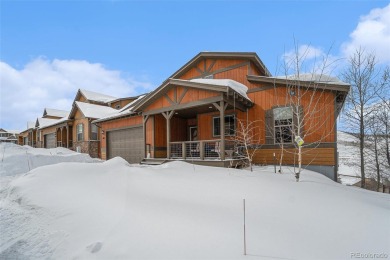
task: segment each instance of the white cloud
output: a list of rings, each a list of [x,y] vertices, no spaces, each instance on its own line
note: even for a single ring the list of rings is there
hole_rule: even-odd
[[[282,58],[284,62],[281,69],[278,74],[281,75],[290,75],[298,73],[310,73],[327,74],[332,75],[334,71],[338,64],[338,57],[334,56],[328,52],[331,50],[325,51],[320,47],[316,47],[305,44],[302,44],[293,49],[290,50],[285,53]],[[297,59],[299,64],[297,68],[297,66]]]
[[[383,63],[390,63],[390,4],[383,8],[378,8],[371,10],[369,14],[361,17],[357,26],[354,31],[350,35],[350,40],[342,45],[342,49],[344,56],[347,57],[354,53],[356,49],[361,47],[365,49],[365,51],[374,52],[379,61]]]
[[[4,62],[0,62],[1,110],[0,123],[0,127],[8,129],[17,129],[22,130],[26,128],[26,121],[34,121],[37,117],[41,116],[45,107],[67,110],[70,110],[74,98],[78,89],[81,88],[106,94],[118,97],[125,97],[144,93],[152,89],[152,84],[144,80],[139,80],[129,77],[124,77],[122,72],[107,69],[101,64],[78,60],[49,60],[42,58],[37,58],[29,63],[21,70],[16,69]]]

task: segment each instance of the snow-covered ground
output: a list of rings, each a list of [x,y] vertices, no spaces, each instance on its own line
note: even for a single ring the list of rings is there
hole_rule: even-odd
[[[352,185],[360,181],[360,167],[358,162],[360,162],[359,143],[358,138],[350,134],[338,130],[337,135],[338,142],[339,162],[339,178],[342,184]]]
[[[351,259],[351,253],[374,253],[390,255],[390,195],[372,192],[338,184],[319,174],[308,171],[303,172],[300,183],[296,183],[292,174],[273,174],[273,168],[257,167],[253,171],[196,166],[180,162],[169,163],[158,166],[130,165],[121,158],[115,158],[103,163],[70,162],[54,164],[48,156],[45,162],[51,165],[36,168],[25,174],[12,175],[7,172],[0,178],[13,178],[11,182],[1,186],[0,217],[0,259],[247,259]],[[243,256],[243,198],[246,202],[247,256]],[[2,164],[6,164],[12,149],[5,149]],[[25,162],[25,158],[20,155],[20,161],[13,160],[15,167]],[[39,150],[33,150],[30,160],[40,155]],[[69,152],[62,150],[63,157],[69,157]],[[53,162],[57,162],[58,153],[53,156]],[[8,171],[13,168],[8,165]],[[75,160],[82,160],[76,156]]]

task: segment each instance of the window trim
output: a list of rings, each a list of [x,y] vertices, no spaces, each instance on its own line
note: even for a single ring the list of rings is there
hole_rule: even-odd
[[[273,122],[273,140],[275,145],[288,144],[286,145],[293,144],[294,142],[293,138],[294,134],[294,114],[293,107],[289,106],[282,106],[278,107],[275,107],[272,109],[272,113],[273,117],[272,116]],[[291,124],[276,125],[275,112],[274,114],[275,109],[280,109],[283,108],[290,108],[291,110],[292,115],[291,116]],[[289,142],[277,142],[276,132],[276,128],[288,127],[291,126],[290,131],[291,129],[291,141]],[[286,120],[290,120],[290,117],[289,119]]]
[[[228,136],[235,136],[236,126],[237,128],[236,121],[236,115],[234,114],[228,114],[227,116],[226,114],[224,118],[231,117],[233,117],[234,121],[233,126],[234,124],[234,130],[233,128],[234,133],[232,134],[227,134],[226,129],[226,123],[225,126],[225,137]],[[216,136],[214,129],[215,131],[215,119],[220,119],[220,117],[218,116],[216,116],[212,118],[212,131],[213,137],[221,137],[221,134],[217,135]]]
[[[99,136],[98,135],[99,131],[98,126],[95,126],[97,125],[91,123],[90,126],[91,127],[90,130],[91,128],[90,134],[91,132],[90,139],[90,140],[94,141],[98,141],[99,140]],[[93,139],[93,134],[96,133],[96,139]],[[93,132],[93,128],[96,127],[96,132]]]
[[[76,130],[76,137],[77,141],[84,141],[84,125],[83,123],[79,123],[78,125],[77,123]],[[79,132],[79,128],[81,125],[81,132]],[[82,138],[79,138],[79,137],[80,133]]]

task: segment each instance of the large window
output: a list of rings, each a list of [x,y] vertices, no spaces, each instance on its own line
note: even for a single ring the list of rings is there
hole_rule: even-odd
[[[282,107],[278,108],[274,108],[273,110],[274,126],[274,131],[275,143],[279,144],[282,143],[292,143],[293,137],[292,139],[293,127],[293,112],[291,107]]]
[[[91,140],[98,140],[98,128],[95,124],[91,124]]]
[[[231,136],[235,135],[235,116],[233,115],[226,115],[224,119],[225,121],[225,136]],[[214,117],[213,120],[213,136],[219,136],[221,135],[220,126],[220,117]]]
[[[84,136],[83,131],[84,133],[83,124],[81,123],[77,125],[77,141],[82,141],[84,140]]]

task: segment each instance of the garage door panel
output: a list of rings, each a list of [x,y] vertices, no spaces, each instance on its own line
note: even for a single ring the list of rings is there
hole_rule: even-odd
[[[56,142],[55,133],[50,133],[52,134],[48,134],[44,135],[44,147],[47,148],[55,148],[56,146]]]
[[[137,127],[135,128],[131,128],[112,131],[107,132],[107,153],[108,151],[107,158],[110,159],[119,156],[123,158],[130,163],[138,163],[142,160],[144,156],[143,139],[143,127]]]

